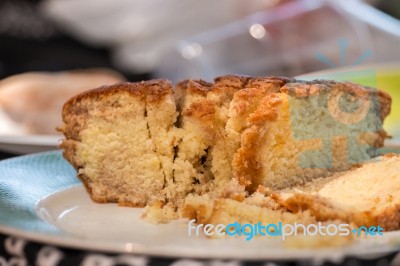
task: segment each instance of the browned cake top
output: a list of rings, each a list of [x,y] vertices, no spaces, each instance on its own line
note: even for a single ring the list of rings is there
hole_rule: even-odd
[[[251,78],[252,77],[247,76],[237,75],[226,75],[224,76],[216,77],[214,80],[215,83],[218,84],[224,85],[230,87],[240,88],[245,86]]]
[[[203,80],[183,80],[177,84],[177,87],[184,89],[189,92],[205,96],[212,88],[213,84],[205,81]]]
[[[281,92],[286,93],[292,96],[299,97],[306,97],[316,95],[319,93],[330,92],[334,90],[338,90],[342,92],[350,93],[360,98],[365,98],[375,94],[379,103],[380,110],[381,116],[382,121],[390,113],[391,107],[391,98],[389,94],[381,90],[357,84],[350,82],[342,82],[330,80],[316,80],[310,81],[292,80],[286,83],[281,89]]]
[[[84,99],[100,97],[121,92],[127,92],[134,95],[141,96],[146,96],[150,102],[155,102],[163,99],[165,95],[171,94],[173,90],[172,84],[169,80],[161,79],[155,79],[157,80],[152,80],[133,83],[129,82],[122,82],[107,86],[102,86],[98,88],[81,93],[68,100],[64,105],[63,110],[63,117],[69,108]]]
[[[215,78],[215,84],[210,83],[202,80],[185,80],[178,83],[177,86],[186,90],[191,93],[204,95],[213,90],[217,90],[221,86],[240,88],[249,87],[259,87],[270,83],[278,84],[281,88],[277,91],[270,92],[280,92],[289,94],[298,97],[305,97],[315,95],[321,92],[326,92],[335,88],[341,91],[352,93],[361,98],[366,95],[377,94],[379,101],[381,110],[382,118],[386,117],[390,111],[391,97],[386,93],[382,91],[349,82],[340,82],[329,80],[302,81],[284,77],[273,76],[253,78],[245,76],[235,75],[228,75]],[[63,115],[65,115],[68,109],[76,103],[86,98],[91,98],[103,96],[116,93],[123,91],[139,96],[146,96],[150,102],[155,102],[163,99],[165,95],[172,94],[173,90],[172,84],[169,80],[163,79],[152,80],[133,83],[127,82],[118,83],[113,85],[100,87],[96,89],[81,93],[66,102],[63,109]],[[242,94],[247,93],[244,90]]]

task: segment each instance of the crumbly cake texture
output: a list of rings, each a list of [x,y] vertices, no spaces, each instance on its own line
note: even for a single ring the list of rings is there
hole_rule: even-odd
[[[222,224],[226,225],[238,222],[240,224],[256,224],[260,223],[265,226],[269,224],[301,224],[306,226],[320,222],[313,214],[310,210],[299,211],[294,213],[288,211],[284,206],[279,204],[265,194],[267,190],[258,188],[253,194],[242,201],[227,198],[213,199],[206,195],[199,196],[197,195],[191,195],[187,197],[184,204],[182,213],[183,217],[196,220],[198,224],[211,224],[215,225]],[[335,235],[331,236],[325,235],[326,236],[317,235],[310,237],[305,235],[300,228],[296,235],[286,236],[284,246],[288,248],[313,248],[334,247],[348,245],[352,243],[354,239],[354,235],[343,236]],[[343,220],[337,219],[330,219],[321,222],[322,227],[331,224],[338,224],[343,223]],[[210,238],[218,238],[219,236],[215,234]],[[354,228],[354,224],[350,223],[350,228]]]
[[[195,201],[208,202],[216,201],[215,206],[246,204],[244,209],[250,206],[281,212],[286,217],[292,215],[283,205],[269,196],[265,197],[256,196],[261,185],[272,191],[303,184],[317,178],[348,169],[360,162],[373,157],[387,135],[382,128],[383,121],[390,111],[391,99],[386,93],[347,82],[321,81],[304,82],[282,77],[271,77],[255,78],[231,75],[217,78],[211,83],[199,80],[185,80],[174,86],[167,80],[155,80],[136,83],[120,83],[79,94],[65,103],[62,114],[64,122],[60,129],[66,136],[61,145],[64,150],[64,157],[75,167],[91,198],[97,202],[114,202],[126,206],[146,206],[143,216],[151,222],[163,222],[183,216],[189,217],[190,206],[202,206]]]
[[[124,206],[144,206],[148,203],[164,200],[162,193],[166,182],[171,182],[173,169],[172,164],[175,153],[170,148],[175,146],[177,139],[174,126],[177,115],[175,104],[172,94],[173,90],[171,83],[165,80],[159,80],[140,83],[121,83],[108,87],[104,87],[79,95],[68,102],[63,109],[64,126],[62,128],[66,138],[61,145],[64,149],[64,155],[74,166],[78,171],[78,176],[95,202],[116,202]]]
[[[227,198],[213,199],[206,195],[191,195],[186,198],[182,214],[185,218],[194,219],[203,224],[228,224],[236,222],[243,224],[248,223],[252,224],[260,222],[267,224],[281,222],[285,224],[301,223],[305,225],[320,223],[347,223],[352,228],[379,226],[385,231],[400,229],[400,198],[397,193],[400,188],[400,155],[387,154],[368,162],[358,165],[347,171],[335,173],[327,177],[314,179],[304,184],[280,190],[271,190],[260,186],[253,194],[248,197],[240,199],[231,199]],[[348,244],[353,240],[352,234],[345,238],[340,237],[316,238],[290,238],[289,247],[337,246]]]

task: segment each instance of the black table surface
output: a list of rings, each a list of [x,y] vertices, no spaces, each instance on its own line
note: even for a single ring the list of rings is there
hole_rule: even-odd
[[[1,152],[0,150],[0,160],[11,158],[19,155],[16,154],[9,153],[5,152]]]

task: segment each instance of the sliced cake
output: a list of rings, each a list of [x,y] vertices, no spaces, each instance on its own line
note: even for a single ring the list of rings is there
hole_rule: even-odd
[[[167,80],[157,80],[135,83],[121,83],[104,87],[75,96],[64,105],[62,131],[66,137],[61,146],[64,150],[64,156],[76,169],[93,200],[97,202],[117,202],[121,205],[136,206],[148,206],[144,215],[146,219],[158,222],[181,217],[186,198],[190,195],[221,199],[243,200],[260,186],[275,190],[291,187],[340,171],[347,170],[360,162],[374,157],[386,136],[382,128],[383,121],[390,111],[390,97],[381,91],[346,82],[322,81],[305,82],[279,77],[254,78],[239,76],[224,76],[215,79],[214,83],[197,80],[189,80],[178,83],[175,88]]]
[[[386,134],[382,128],[383,119],[388,115],[391,100],[388,95],[375,89],[365,88],[352,83],[327,81],[301,82],[288,82],[277,92],[266,95],[261,100],[256,110],[250,114],[246,128],[241,135],[241,146],[235,154],[232,164],[234,176],[244,184],[249,184],[249,190],[253,191],[260,185],[278,189],[284,188],[303,183],[314,178],[327,175],[332,172],[345,170],[355,164],[376,156],[377,148],[382,147]]]
[[[173,124],[176,120],[177,114],[173,97],[173,89],[170,81],[160,80],[138,83],[120,83],[110,86],[103,87],[78,95],[70,100],[64,105],[63,112],[64,125],[60,128],[66,137],[61,146],[64,150],[64,155],[78,171],[78,176],[82,181],[94,201],[99,202],[117,202],[121,205],[136,206],[143,206],[158,200],[164,200],[163,189],[167,181],[172,179],[172,164],[174,157],[173,151],[176,141]]]
[[[338,219],[361,226],[380,226],[385,230],[392,230],[400,228],[400,155],[385,155],[350,171],[339,173],[324,179],[316,179],[306,185],[293,188],[289,190],[280,192],[276,196],[288,210],[293,212],[309,210],[319,221]]]

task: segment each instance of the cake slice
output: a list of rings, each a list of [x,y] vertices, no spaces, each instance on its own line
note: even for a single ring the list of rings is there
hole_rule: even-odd
[[[303,183],[314,178],[325,176],[331,173],[348,169],[353,165],[376,156],[377,148],[382,147],[386,134],[382,128],[383,119],[389,114],[391,99],[386,93],[347,82],[321,81],[307,82],[292,81],[287,83],[279,91],[265,95],[254,112],[249,115],[246,127],[241,135],[241,145],[235,154],[232,163],[234,177],[247,186],[249,191],[253,191],[260,185],[276,189],[280,189]]]
[[[224,146],[225,134],[225,127],[228,117],[228,112],[229,106],[235,92],[242,89],[250,78],[243,76],[228,76],[219,77],[215,79],[215,83],[209,83],[199,80],[188,80],[179,83],[176,88],[178,97],[177,104],[181,114],[178,125],[182,131],[182,136],[177,147],[176,154],[174,174],[175,182],[184,184],[187,188],[179,195],[181,201],[189,192],[194,192],[198,194],[207,193],[213,193],[217,194],[224,189],[225,184],[232,179],[232,173],[227,169],[218,169],[221,171],[229,171],[228,178],[225,178],[226,182],[222,184],[219,183],[219,177],[214,170],[219,158],[217,154],[220,148]]]
[[[243,76],[228,75],[216,78],[213,84],[202,81],[190,80],[181,82],[177,85],[178,97],[178,107],[181,113],[178,123],[183,135],[177,148],[177,156],[175,160],[175,181],[182,179],[187,186],[185,193],[194,192],[198,194],[211,193],[214,197],[229,194],[237,188],[236,182],[232,181],[233,175],[231,165],[234,154],[239,147],[241,130],[234,127],[241,123],[245,125],[247,116],[253,112],[261,97],[281,89],[288,79],[279,77],[259,78],[254,78]]]
[[[255,110],[258,106],[263,96],[279,91],[281,87],[290,79],[278,77],[267,77],[265,78],[251,78],[247,79],[241,90],[237,90],[229,99],[228,105],[225,111],[225,117],[224,122],[220,127],[220,131],[221,133],[215,145],[211,150],[212,162],[212,170],[217,186],[221,188],[219,194],[228,194],[223,188],[233,179],[232,162],[235,154],[240,146],[240,141],[242,133],[246,127],[248,122],[248,118]],[[241,185],[247,185],[248,183],[242,181]]]
[[[208,91],[209,92],[213,84],[200,80],[188,80],[178,83],[176,87],[177,95],[177,104],[180,114],[177,124],[181,131],[181,137],[178,142],[175,152],[175,156],[173,169],[174,173],[173,181],[166,189],[168,198],[175,202],[183,200],[184,196],[198,189],[206,184],[209,177],[202,164],[202,159],[211,143],[213,136],[213,119],[215,110],[214,106],[206,100]]]
[[[92,199],[97,202],[116,202],[121,205],[136,206],[142,206],[157,201],[164,200],[163,189],[167,181],[172,179],[172,165],[174,157],[174,147],[177,141],[173,127],[177,114],[173,97],[173,89],[171,83],[165,80],[155,80],[139,83],[118,83],[114,85],[102,87],[76,96],[68,101],[63,107],[63,125],[60,129],[64,134],[66,138],[61,145],[64,150],[64,157],[78,170],[78,176],[84,184]]]
[[[342,173],[338,173],[330,177],[323,179],[316,179],[304,186],[293,188],[289,190],[282,191],[275,196],[282,201],[283,205],[293,212],[309,210],[314,217],[320,221],[339,219],[348,223],[353,223],[358,226],[379,226],[388,231],[400,228],[400,155],[386,155],[364,164],[358,168]]]

